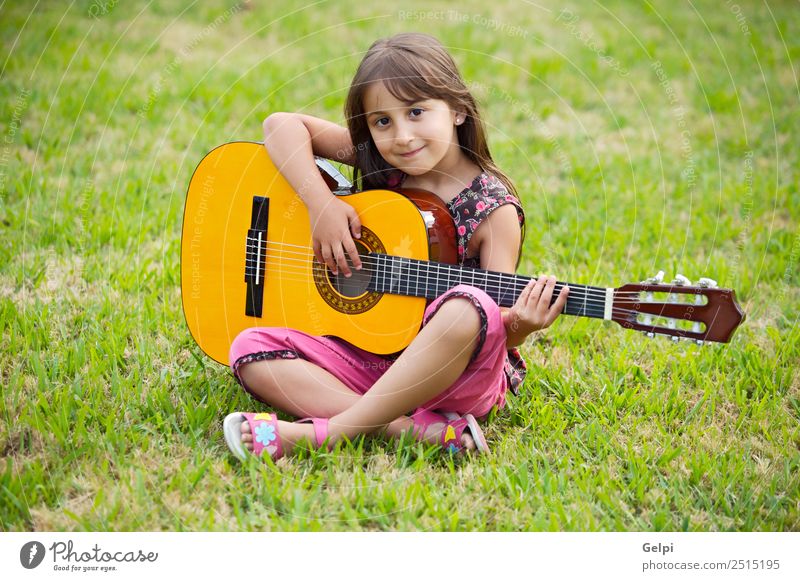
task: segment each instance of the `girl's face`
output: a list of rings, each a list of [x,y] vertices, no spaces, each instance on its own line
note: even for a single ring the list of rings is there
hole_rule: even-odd
[[[419,176],[434,170],[446,172],[448,168],[454,167],[461,154],[456,132],[456,118],[463,119],[463,114],[457,114],[446,101],[431,99],[409,102],[399,100],[392,95],[381,81],[368,86],[364,96],[364,110],[371,135],[379,152],[387,163],[409,175]]]

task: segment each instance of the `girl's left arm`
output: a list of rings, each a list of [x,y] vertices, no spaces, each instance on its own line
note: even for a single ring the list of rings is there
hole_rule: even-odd
[[[525,289],[511,309],[502,308],[502,315],[507,334],[507,347],[511,348],[522,344],[532,332],[549,326],[562,310],[568,294],[568,287],[564,287],[554,305],[550,305],[555,279],[540,277],[536,284],[531,284]],[[479,227],[475,234],[480,236],[480,262],[483,269],[514,274],[521,243],[521,231],[516,208],[511,204],[506,204],[492,212]]]

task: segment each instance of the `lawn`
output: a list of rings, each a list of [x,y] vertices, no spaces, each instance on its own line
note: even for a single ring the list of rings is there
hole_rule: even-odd
[[[396,3],[210,2],[202,3],[89,1],[0,4],[2,137],[0,141],[0,522],[1,530],[445,530],[800,531],[800,298],[799,87],[800,27],[796,3],[745,1],[559,3],[464,0],[455,5],[412,0]],[[240,464],[223,444],[221,421],[229,411],[263,409],[239,389],[229,371],[204,356],[186,329],[180,297],[180,233],[186,187],[204,153],[229,140],[261,140],[261,121],[272,111],[301,111],[343,123],[344,96],[361,55],[376,38],[410,29],[435,34],[449,48],[481,106],[495,160],[515,181],[529,218],[520,273],[552,273],[562,280],[605,287],[640,281],[661,270],[733,288],[748,318],[729,344],[692,345],[625,331],[615,324],[564,316],[523,348],[531,370],[519,396],[491,415],[485,429],[493,456],[453,460],[414,442],[362,438],[331,452],[304,451],[298,458]]]

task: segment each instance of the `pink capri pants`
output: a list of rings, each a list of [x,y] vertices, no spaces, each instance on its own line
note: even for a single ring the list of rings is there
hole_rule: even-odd
[[[328,336],[313,336],[297,330],[278,327],[256,327],[242,331],[231,344],[230,355],[231,367],[235,378],[250,395],[261,401],[242,381],[239,372],[243,365],[256,361],[276,359],[304,359],[328,371],[354,392],[363,395],[394,363],[399,354],[386,356],[370,353],[336,337]],[[507,335],[498,305],[483,290],[465,285],[458,285],[430,303],[424,313],[423,326],[431,319],[445,301],[458,297],[469,298],[482,318],[479,340],[468,366],[455,383],[420,407],[441,412],[471,413],[477,417],[484,417],[496,405],[500,408],[504,407],[507,382],[504,366],[507,355],[506,341]]]

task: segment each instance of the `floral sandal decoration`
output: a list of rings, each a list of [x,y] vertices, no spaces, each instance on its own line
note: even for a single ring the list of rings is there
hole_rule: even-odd
[[[284,456],[282,442],[278,430],[278,418],[273,412],[255,413],[234,412],[226,416],[223,423],[223,431],[226,443],[233,454],[242,461],[246,460],[248,455],[254,455],[258,457],[265,455],[270,456],[274,461]],[[245,422],[249,424],[253,440],[253,451],[248,450],[242,441],[241,424]]]
[[[223,424],[223,431],[226,443],[233,454],[244,462],[249,455],[260,457],[266,455],[276,460],[284,456],[283,446],[278,430],[278,418],[274,412],[251,413],[235,412],[225,417]],[[328,439],[328,420],[323,418],[304,418],[297,423],[312,423],[314,427],[314,444],[318,449]],[[253,441],[253,451],[248,450],[242,441],[241,424],[245,422],[249,423]],[[332,447],[329,442],[328,448]]]

